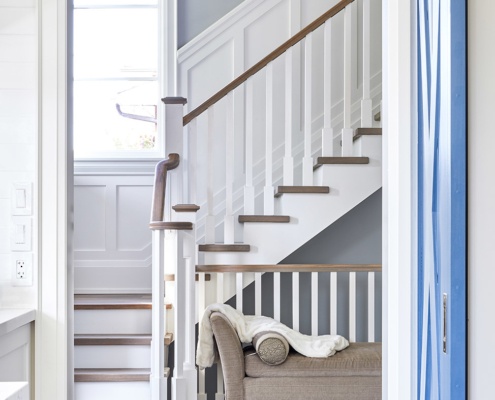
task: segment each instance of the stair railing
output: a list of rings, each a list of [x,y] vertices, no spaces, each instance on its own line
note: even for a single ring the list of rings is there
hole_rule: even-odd
[[[371,11],[370,0],[342,0],[321,16],[196,108],[183,117],[185,135],[167,129],[165,142],[179,146],[175,151],[183,155],[182,174],[175,193],[181,203],[194,203],[202,206],[198,218],[198,237],[204,237],[204,243],[222,242],[231,244],[241,240],[237,231],[234,217],[240,210],[249,215],[273,215],[275,211],[274,188],[279,184],[312,186],[316,184],[313,172],[316,156],[337,156],[337,146],[341,143],[341,156],[353,156],[353,127],[373,127],[373,109],[379,110],[379,97],[372,101],[371,74]],[[358,56],[358,30],[362,34],[363,52]],[[217,237],[215,230],[218,225],[223,225],[223,237]],[[358,60],[362,75],[360,88],[357,81]],[[362,18],[358,29],[358,3],[362,10]],[[339,53],[332,44],[341,43]],[[342,70],[342,76],[336,76],[336,70]],[[257,196],[262,196],[263,202],[256,202]]]

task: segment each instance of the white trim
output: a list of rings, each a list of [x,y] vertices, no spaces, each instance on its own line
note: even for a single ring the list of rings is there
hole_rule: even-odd
[[[414,281],[415,237],[416,225],[414,221],[415,214],[414,185],[417,175],[414,156],[417,132],[415,115],[417,97],[414,77],[416,62],[416,27],[415,2],[384,0],[383,5],[383,150],[383,342],[383,399],[396,399],[407,400],[416,398],[416,305],[414,299]]]
[[[66,49],[67,2],[63,0],[40,0],[38,4],[39,10],[40,81],[39,86],[40,116],[39,159],[39,208],[40,214],[39,240],[40,248],[39,265],[40,271],[38,283],[39,297],[38,311],[35,326],[36,333],[35,370],[36,399],[47,400],[59,400],[67,399],[70,388],[68,369],[67,275],[67,212],[68,176],[72,173],[67,152],[67,129],[66,110],[67,88]]]

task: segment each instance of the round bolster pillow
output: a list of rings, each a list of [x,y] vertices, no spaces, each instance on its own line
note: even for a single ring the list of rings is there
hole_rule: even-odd
[[[270,331],[264,331],[255,335],[253,339],[253,345],[258,355],[262,361],[269,365],[278,365],[282,363],[286,360],[289,350],[289,345],[284,336],[276,332]]]

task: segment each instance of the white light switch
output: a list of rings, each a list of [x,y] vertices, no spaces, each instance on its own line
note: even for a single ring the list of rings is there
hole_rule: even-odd
[[[14,226],[14,239],[16,244],[25,244],[26,240],[26,226],[23,224],[18,224]]]
[[[11,220],[11,251],[20,251],[27,252],[31,251],[32,237],[32,218],[24,216],[13,216]]]
[[[28,182],[23,182],[19,183],[14,183],[12,187],[11,202],[11,215],[17,216],[18,215],[32,215],[32,183]]]

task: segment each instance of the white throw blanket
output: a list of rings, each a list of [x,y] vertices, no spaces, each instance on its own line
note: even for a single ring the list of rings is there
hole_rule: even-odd
[[[202,369],[209,367],[215,362],[215,355],[213,333],[210,321],[210,315],[214,312],[219,312],[228,318],[236,331],[239,338],[242,343],[251,343],[253,338],[257,333],[265,331],[272,331],[277,332],[284,336],[292,347],[301,354],[308,357],[324,358],[334,355],[336,351],[344,350],[350,343],[343,337],[338,335],[308,336],[295,331],[269,317],[259,316],[246,316],[241,312],[225,304],[212,304],[206,309],[200,324],[198,345],[196,357],[196,363]]]

